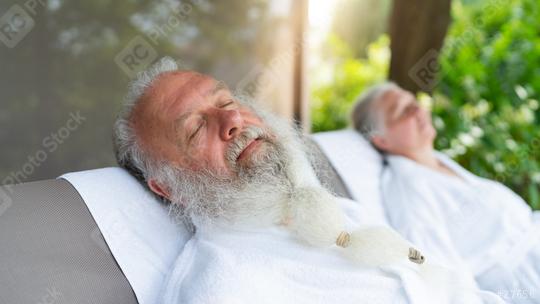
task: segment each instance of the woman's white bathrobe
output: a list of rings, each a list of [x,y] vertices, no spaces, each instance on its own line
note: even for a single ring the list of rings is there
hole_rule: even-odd
[[[441,264],[446,264],[451,267],[466,267],[472,272],[481,288],[495,292],[512,303],[540,303],[540,214],[534,211],[517,195],[502,184],[476,176],[467,171],[442,153],[436,153],[439,160],[457,174],[460,178],[438,172],[402,156],[387,156],[388,164],[383,173],[382,178],[383,201],[389,222],[395,229],[427,255],[437,258]]]

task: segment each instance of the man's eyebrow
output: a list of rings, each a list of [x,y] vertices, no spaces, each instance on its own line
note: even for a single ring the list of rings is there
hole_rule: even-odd
[[[214,95],[219,92],[224,90],[228,91],[228,86],[222,81],[218,81],[216,84],[206,95]],[[192,115],[191,111],[188,112],[183,114],[178,118],[174,121],[175,128],[178,132],[179,128],[183,127],[184,122]]]
[[[228,90],[228,86],[222,81],[218,81],[212,90],[210,90],[209,94],[210,96],[214,95],[219,92],[223,90],[229,91]]]
[[[191,116],[192,112],[190,111],[188,112],[183,114],[178,118],[174,121],[175,129],[177,131],[181,128],[183,128],[185,120]]]

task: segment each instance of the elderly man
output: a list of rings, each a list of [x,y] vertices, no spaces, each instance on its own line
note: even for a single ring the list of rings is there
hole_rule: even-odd
[[[234,98],[225,86],[211,77],[190,71],[179,71],[174,61],[164,58],[132,83],[123,112],[115,123],[115,144],[119,163],[144,181],[153,192],[169,201],[174,214],[193,228],[194,236],[186,245],[169,277],[162,303],[463,303],[498,303],[502,300],[491,293],[479,291],[471,279],[433,265],[398,235],[389,229],[357,226],[361,213],[351,201],[340,201],[320,185],[306,156],[299,135],[286,123],[253,105]]]
[[[372,88],[362,95],[353,112],[353,124],[377,149],[385,154],[388,165],[383,174],[382,181],[383,200],[388,218],[392,226],[407,239],[420,247],[423,252],[444,264],[451,265],[463,265],[474,274],[481,288],[499,293],[502,297],[516,303],[540,303],[540,215],[532,210],[521,198],[502,184],[475,176],[441,153],[434,150],[433,145],[436,134],[429,112],[421,108],[412,94],[391,83],[385,83]]]

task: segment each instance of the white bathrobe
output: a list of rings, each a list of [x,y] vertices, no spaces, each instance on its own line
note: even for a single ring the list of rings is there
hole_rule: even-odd
[[[428,256],[436,258],[439,263],[454,267],[466,267],[473,273],[480,287],[498,293],[502,297],[512,303],[540,303],[540,214],[533,211],[521,198],[506,187],[499,183],[475,176],[441,153],[436,152],[439,160],[457,174],[459,178],[438,172],[401,156],[387,156],[388,164],[382,175],[382,186],[383,200],[388,220],[393,227]]]
[[[418,265],[408,261],[403,264],[380,267],[361,267],[353,264],[341,255],[338,248],[318,249],[301,243],[284,228],[279,226],[256,228],[221,226],[213,229],[199,229],[195,235],[186,245],[183,252],[179,257],[165,285],[163,304],[244,303],[337,303],[341,304],[356,303],[505,303],[493,293],[478,290],[471,277],[472,284],[468,283],[468,279],[456,274],[454,286],[447,286],[445,291],[439,294],[418,273]],[[344,199],[340,201],[348,217],[348,227],[356,227],[355,223],[378,225],[376,217],[370,216],[373,212],[355,202]]]

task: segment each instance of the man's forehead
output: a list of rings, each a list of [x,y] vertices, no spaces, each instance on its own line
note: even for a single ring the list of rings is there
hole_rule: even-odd
[[[158,78],[157,82],[152,87],[151,98],[156,99],[156,101],[163,110],[168,113],[175,114],[188,110],[191,106],[200,102],[220,91],[228,91],[227,86],[221,81],[215,79],[210,76],[190,71],[188,72],[174,72],[165,74]]]
[[[166,74],[159,78],[154,86],[155,90],[160,90],[166,95],[165,97],[173,98],[178,97],[188,97],[192,95],[198,95],[202,96],[214,93],[216,87],[221,88],[225,87],[222,82],[218,81],[210,76],[190,71],[188,72],[183,72]]]

